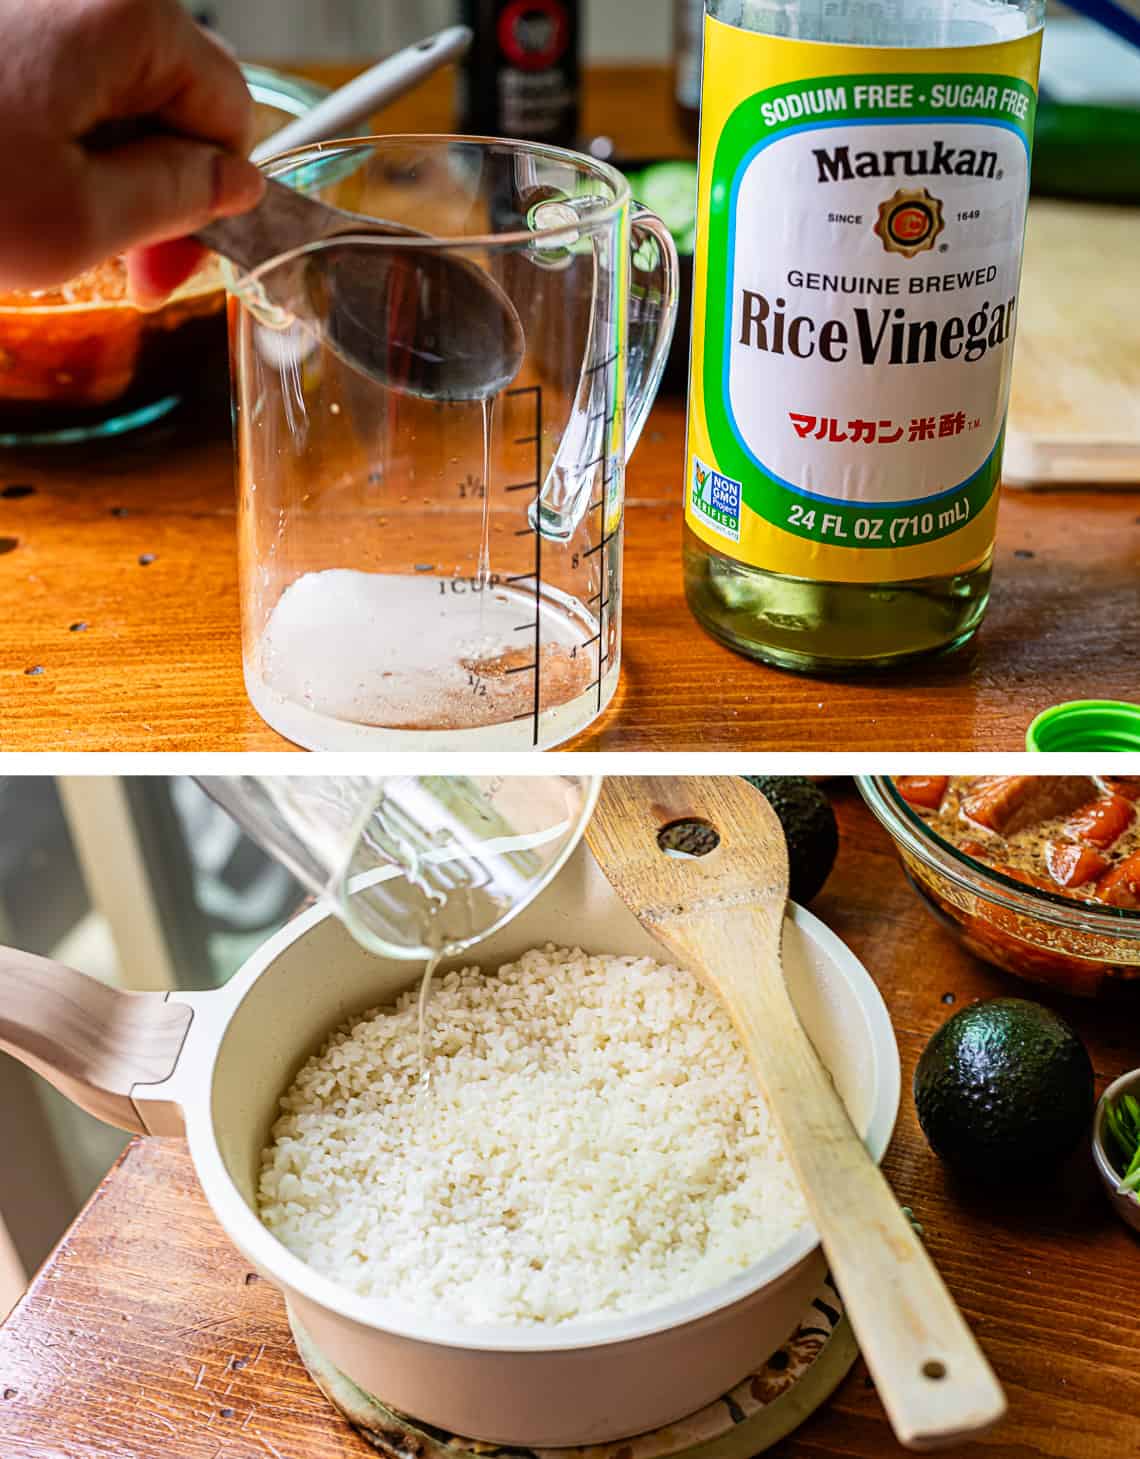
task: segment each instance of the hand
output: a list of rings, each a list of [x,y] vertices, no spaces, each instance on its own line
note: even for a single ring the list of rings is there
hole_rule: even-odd
[[[155,304],[190,276],[203,251],[186,236],[215,218],[243,212],[259,201],[265,181],[246,157],[252,143],[253,105],[238,65],[227,51],[191,20],[178,0],[0,0],[0,129],[5,153],[0,178],[0,287],[27,289],[55,286],[111,256],[126,251],[130,291],[139,302]],[[109,147],[91,146],[94,129],[141,118],[155,127],[155,135]]]

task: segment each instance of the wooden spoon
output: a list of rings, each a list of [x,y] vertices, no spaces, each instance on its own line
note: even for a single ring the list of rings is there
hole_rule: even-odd
[[[609,777],[585,836],[603,872],[642,925],[723,1000],[743,1041],[801,1184],[835,1280],[897,1437],[909,1448],[929,1450],[957,1444],[990,1429],[1007,1409],[1001,1387],[928,1255],[854,1128],[792,1005],[781,968],[781,933],[788,890],[787,849],[782,827],[764,796],[739,777]],[[671,827],[664,840],[704,854],[682,858],[664,854],[658,834]]]

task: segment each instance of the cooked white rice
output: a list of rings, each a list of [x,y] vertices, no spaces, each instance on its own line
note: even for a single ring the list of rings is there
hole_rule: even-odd
[[[291,1251],[319,1271],[361,1295],[403,1302],[428,1315],[472,1323],[548,1324],[642,1311],[713,1287],[772,1251],[807,1220],[807,1209],[726,1013],[690,973],[646,959],[597,956],[547,946],[485,977],[474,967],[440,978],[430,998],[430,1082],[421,1085],[415,991],[340,1028],[304,1066],[286,1095],[262,1161],[259,1196],[261,1220]]]

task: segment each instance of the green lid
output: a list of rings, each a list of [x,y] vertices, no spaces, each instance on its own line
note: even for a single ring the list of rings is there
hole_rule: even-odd
[[[1027,733],[1027,746],[1030,751],[1049,752],[1140,751],[1140,705],[1116,701],[1089,700],[1066,703],[1047,709],[1034,720]]]

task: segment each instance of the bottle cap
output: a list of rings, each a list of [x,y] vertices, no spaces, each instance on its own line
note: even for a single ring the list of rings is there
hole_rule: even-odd
[[[1088,700],[1066,703],[1047,709],[1034,720],[1027,733],[1027,746],[1030,751],[1045,752],[1140,751],[1140,705],[1117,701]]]

